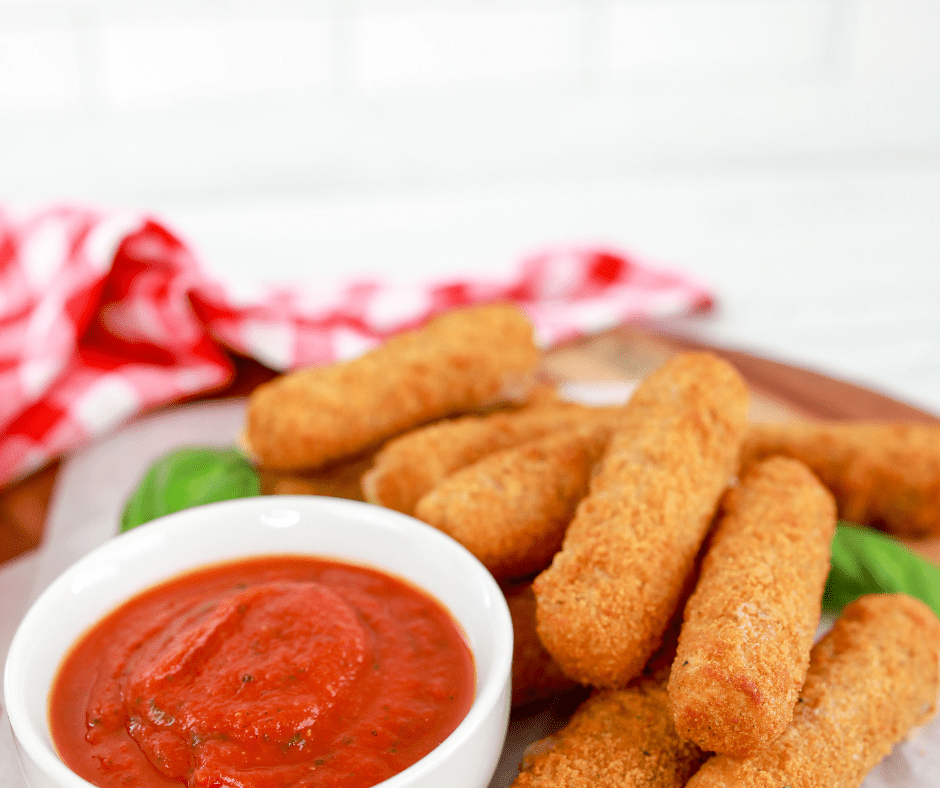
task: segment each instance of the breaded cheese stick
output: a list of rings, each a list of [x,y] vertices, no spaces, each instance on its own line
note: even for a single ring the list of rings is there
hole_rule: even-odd
[[[362,480],[365,475],[375,464],[378,447],[372,446],[364,451],[312,469],[288,471],[273,471],[261,466],[256,468],[260,477],[262,494],[304,494],[346,498],[354,500],[364,501]],[[547,402],[549,398],[554,397],[554,389],[544,384],[538,384],[532,398]],[[510,409],[504,406],[496,406],[499,413]]]
[[[627,689],[599,691],[580,706],[567,726],[554,736],[537,743],[523,761],[520,773],[512,784],[513,788],[682,788],[706,758],[697,746],[680,738],[676,732],[668,708],[666,691],[660,682],[645,680]]]
[[[705,750],[743,757],[763,748],[783,733],[793,716],[793,710],[808,667],[810,651],[820,619],[821,601],[829,566],[829,548],[835,530],[836,512],[832,496],[801,462],[776,456],[756,465],[726,494],[696,588],[686,605],[677,653],[668,683],[670,703],[679,733]]]
[[[544,647],[536,631],[536,600],[529,582],[502,585],[512,621],[514,638],[513,648],[511,702],[513,708],[519,707],[558,696],[575,689],[581,685],[566,676]],[[675,655],[680,623],[678,619],[669,626],[663,644],[643,669],[643,680],[654,679],[664,684],[668,677]]]
[[[879,527],[896,536],[910,538],[940,536],[940,424],[853,422],[802,422],[752,425],[747,434],[742,454],[742,463],[747,465],[771,455],[781,454],[803,461],[834,494],[841,518],[854,522]]]
[[[558,432],[493,454],[448,476],[419,501],[415,509],[416,517],[450,535],[474,554],[497,579],[520,577],[544,569],[561,546],[565,531],[579,502],[587,493],[591,471],[601,456],[611,433],[611,420],[607,420]]]
[[[288,373],[255,389],[249,400],[245,436],[248,451],[258,463],[272,470],[310,469],[349,456],[418,424],[503,401],[524,400],[533,388],[541,353],[534,342],[532,325],[523,312],[512,305],[498,304],[460,310],[438,316],[421,329],[396,335],[377,348],[352,361]]]
[[[689,782],[687,788],[781,788],[858,788],[869,771],[914,727],[932,718],[940,684],[937,665],[940,658],[940,623],[926,604],[901,594],[864,596],[846,607],[832,629],[812,650],[810,667],[791,723],[782,736],[766,748],[743,760],[716,754]]]
[[[374,466],[363,478],[363,494],[367,501],[413,515],[418,501],[450,474],[481,459],[490,454],[593,419],[605,410],[568,402],[536,400],[533,404],[510,412],[478,416],[467,416],[434,423],[411,431],[388,442],[378,453]]]
[[[538,637],[535,625],[535,599],[529,582],[503,588],[512,621],[514,638],[512,666],[511,705],[517,707],[549,698],[576,687],[577,683],[567,678],[545,649]]]
[[[569,676],[580,682],[601,687],[621,686],[638,674],[660,643],[664,631],[680,602],[681,594],[722,493],[737,470],[749,396],[744,381],[729,364],[707,353],[687,353],[675,357],[642,381],[627,404],[591,481],[589,494],[580,504],[553,563],[534,581],[539,634],[548,650]]]

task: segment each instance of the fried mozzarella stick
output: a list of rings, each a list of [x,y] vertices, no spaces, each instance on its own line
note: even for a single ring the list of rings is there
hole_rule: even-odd
[[[512,621],[514,638],[513,645],[511,704],[514,708],[563,694],[581,685],[566,676],[544,647],[536,631],[536,601],[530,583],[519,583],[502,585]],[[670,625],[660,649],[644,667],[643,676],[665,682],[668,677],[676,651],[679,629],[679,620]]]
[[[415,516],[453,537],[477,557],[497,579],[520,577],[544,569],[561,546],[565,531],[580,500],[586,495],[592,469],[600,458],[611,434],[612,425],[609,419],[551,434],[542,438],[491,454],[481,460],[450,475],[417,503]]]
[[[940,425],[904,423],[854,422],[796,422],[798,423],[752,425],[747,435],[742,454],[742,463],[749,464],[770,455],[781,454],[803,461],[834,494],[841,518],[882,528],[895,536],[910,538],[940,536]]]
[[[545,649],[537,635],[535,621],[535,598],[529,583],[503,588],[512,621],[514,638],[512,666],[511,705],[516,707],[542,700],[572,689],[578,685],[563,673]]]
[[[601,691],[584,702],[575,713],[568,725],[557,734],[536,744],[523,761],[520,773],[512,784],[513,788],[682,788],[706,758],[697,746],[680,738],[676,732],[668,708],[666,691],[660,682],[645,680],[627,689]]]
[[[450,474],[490,454],[596,418],[604,410],[559,400],[547,401],[537,399],[533,404],[510,412],[478,416],[467,416],[435,423],[411,431],[388,442],[379,452],[373,467],[363,478],[363,494],[367,501],[413,515],[418,501]]]
[[[688,783],[687,788],[781,788],[858,788],[867,774],[911,729],[933,717],[940,683],[937,664],[940,659],[940,623],[926,604],[901,594],[864,596],[847,606],[833,628],[812,650],[810,666],[791,724],[780,738],[763,750],[743,760],[716,754]]]
[[[433,319],[423,328],[394,336],[380,346],[355,360],[289,373],[259,387],[249,398],[245,440],[249,451],[259,464],[273,470],[291,470],[317,467],[358,452],[418,424],[503,401],[524,400],[533,388],[541,353],[534,343],[532,325],[523,312],[511,305],[490,305],[451,312]]]
[[[712,536],[695,590],[686,605],[677,653],[668,683],[670,702],[679,734],[705,750],[743,757],[763,748],[783,733],[793,716],[793,710],[808,667],[810,651],[820,619],[821,601],[829,564],[829,548],[835,530],[836,512],[832,496],[801,462],[777,456],[755,466],[723,499],[722,515]]]
[[[744,381],[729,364],[707,353],[677,355],[642,382],[626,405],[592,479],[588,496],[580,503],[558,554],[533,584],[537,600],[538,633],[546,647],[567,674],[579,682],[601,687],[621,686],[638,674],[660,643],[663,633],[676,609],[719,500],[738,467],[739,453],[745,427],[748,393]]]

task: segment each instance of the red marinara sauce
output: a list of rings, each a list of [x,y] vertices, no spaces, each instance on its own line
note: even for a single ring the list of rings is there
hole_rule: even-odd
[[[101,788],[222,788],[293,788],[310,787],[365,788],[396,774],[431,751],[455,729],[472,705],[475,687],[474,661],[459,627],[438,602],[403,581],[369,568],[304,557],[274,556],[207,567],[179,577],[140,594],[110,614],[80,640],[62,664],[50,697],[50,729],[60,756],[72,770]]]

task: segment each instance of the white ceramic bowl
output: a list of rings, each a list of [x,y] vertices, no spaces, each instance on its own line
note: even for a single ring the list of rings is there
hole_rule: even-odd
[[[88,628],[129,597],[168,578],[205,564],[256,555],[301,553],[369,565],[408,580],[440,601],[463,628],[474,656],[477,675],[476,697],[467,716],[444,742],[418,762],[381,784],[382,788],[485,788],[497,764],[507,730],[512,642],[511,620],[502,593],[486,569],[455,540],[414,519],[383,508],[346,500],[304,496],[255,497],[194,508],[152,522],[113,539],[79,560],[54,581],[27,612],[12,641],[4,673],[5,703],[21,763],[31,788],[89,788],[90,784],[73,773],[57,756],[48,731],[47,710],[48,691],[66,652]]]

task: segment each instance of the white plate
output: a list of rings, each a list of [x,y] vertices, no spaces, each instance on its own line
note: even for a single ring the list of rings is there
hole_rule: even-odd
[[[50,506],[43,546],[36,559],[32,599],[73,562],[115,534],[124,502],[148,466],[158,457],[170,450],[188,445],[232,446],[244,422],[244,399],[194,404],[175,408],[139,420],[73,456],[62,466]],[[936,775],[940,774],[940,717],[899,746],[866,779],[862,788],[937,788]],[[512,782],[523,750],[529,743],[559,728],[564,722],[564,709],[547,709],[527,717],[513,719],[503,757],[489,788],[504,788]],[[5,715],[0,711],[0,772],[3,776],[3,788],[22,788],[22,783],[16,775],[8,782],[9,767],[16,761]],[[570,397],[597,402],[623,398],[632,387],[628,384],[613,391],[607,385],[593,394],[582,385],[568,393]],[[6,642],[0,652],[5,655]]]

